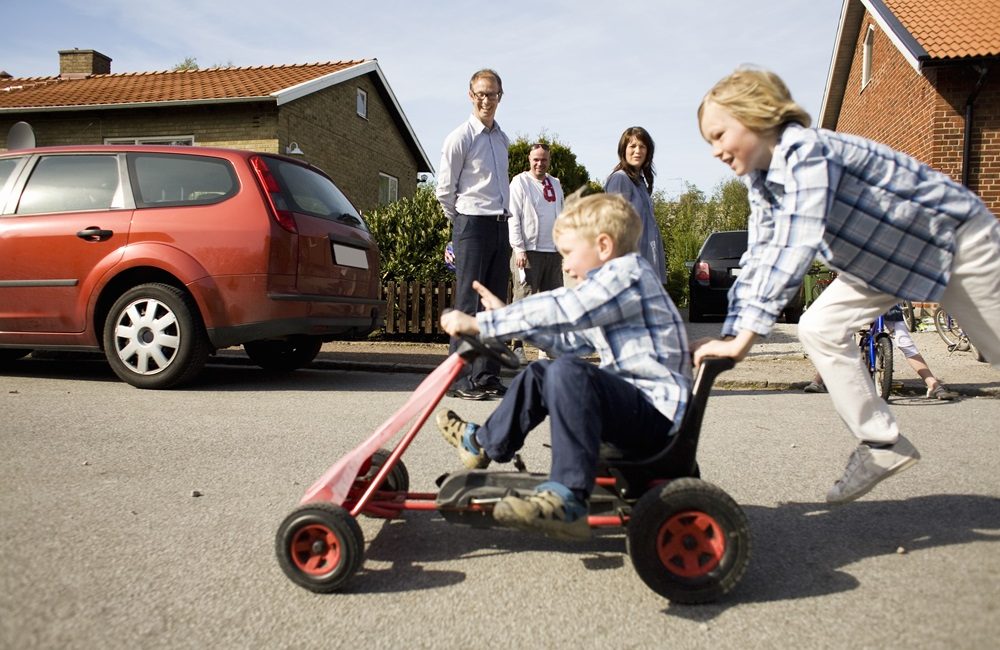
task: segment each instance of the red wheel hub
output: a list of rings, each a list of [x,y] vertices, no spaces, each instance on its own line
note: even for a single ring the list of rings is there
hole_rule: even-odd
[[[695,511],[686,511],[674,515],[661,526],[657,539],[657,553],[665,568],[676,575],[687,578],[693,578],[703,576],[715,569],[723,558],[726,548],[726,542],[722,527],[713,517],[703,512]]]
[[[303,572],[310,575],[324,575],[333,570],[339,562],[341,553],[339,540],[336,534],[327,526],[315,524],[305,526],[296,532],[291,542],[291,558],[296,567]]]

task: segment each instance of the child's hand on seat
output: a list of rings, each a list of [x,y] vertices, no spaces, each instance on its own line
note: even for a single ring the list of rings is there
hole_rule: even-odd
[[[472,285],[473,289],[479,293],[483,305],[486,310],[499,309],[507,305],[487,288],[477,281],[474,281]]]

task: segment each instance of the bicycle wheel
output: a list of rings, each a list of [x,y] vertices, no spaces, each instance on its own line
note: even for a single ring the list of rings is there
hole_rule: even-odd
[[[903,315],[904,322],[909,332],[915,332],[917,329],[917,322],[914,309],[912,302],[908,300],[905,300],[900,303],[900,308]]]
[[[892,384],[893,362],[893,351],[891,338],[887,335],[879,335],[875,342],[875,367],[871,370],[877,394],[884,400],[888,402]]]
[[[941,338],[945,341],[948,346],[954,346],[958,344],[960,340],[961,334],[958,322],[945,311],[938,306],[933,313],[933,318],[936,330]]]

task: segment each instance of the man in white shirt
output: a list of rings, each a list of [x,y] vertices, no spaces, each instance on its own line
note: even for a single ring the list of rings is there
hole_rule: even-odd
[[[554,289],[563,285],[562,258],[556,248],[552,234],[552,229],[556,218],[563,208],[564,196],[559,180],[547,173],[550,166],[550,146],[540,142],[529,146],[529,170],[516,175],[510,183],[510,199],[509,242],[513,252],[511,258],[511,271],[514,275],[514,300],[531,294]],[[515,339],[513,346],[515,354],[525,363],[523,343]],[[540,351],[539,358],[545,358],[545,351]]]
[[[501,78],[494,70],[482,69],[471,76],[469,94],[473,111],[469,119],[449,134],[444,142],[438,176],[436,194],[446,216],[452,224],[452,241],[456,268],[454,308],[472,316],[482,309],[478,294],[472,287],[472,281],[478,281],[496,295],[506,295],[509,278],[508,204],[509,200],[508,169],[508,152],[509,140],[495,120],[495,114],[503,94]],[[480,358],[472,364],[471,369],[456,380],[450,395],[464,399],[479,400],[502,396],[507,390],[499,380],[500,366],[496,361]],[[453,338],[450,346],[452,353],[457,348],[458,340]]]

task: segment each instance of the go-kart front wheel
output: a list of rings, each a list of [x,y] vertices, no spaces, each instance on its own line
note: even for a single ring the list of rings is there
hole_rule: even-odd
[[[746,570],[750,554],[750,541],[748,524],[744,513],[732,498],[719,488],[699,479],[685,478],[654,488],[642,496],[633,508],[627,530],[628,551],[636,572],[651,589],[674,602],[689,604],[713,602],[734,588]]]
[[[342,506],[326,503],[312,503],[300,507],[287,516],[279,528],[276,538],[276,551],[279,564],[287,577],[300,586],[317,593],[330,593],[341,588],[360,567],[363,561],[364,547],[363,534],[356,520]]]

